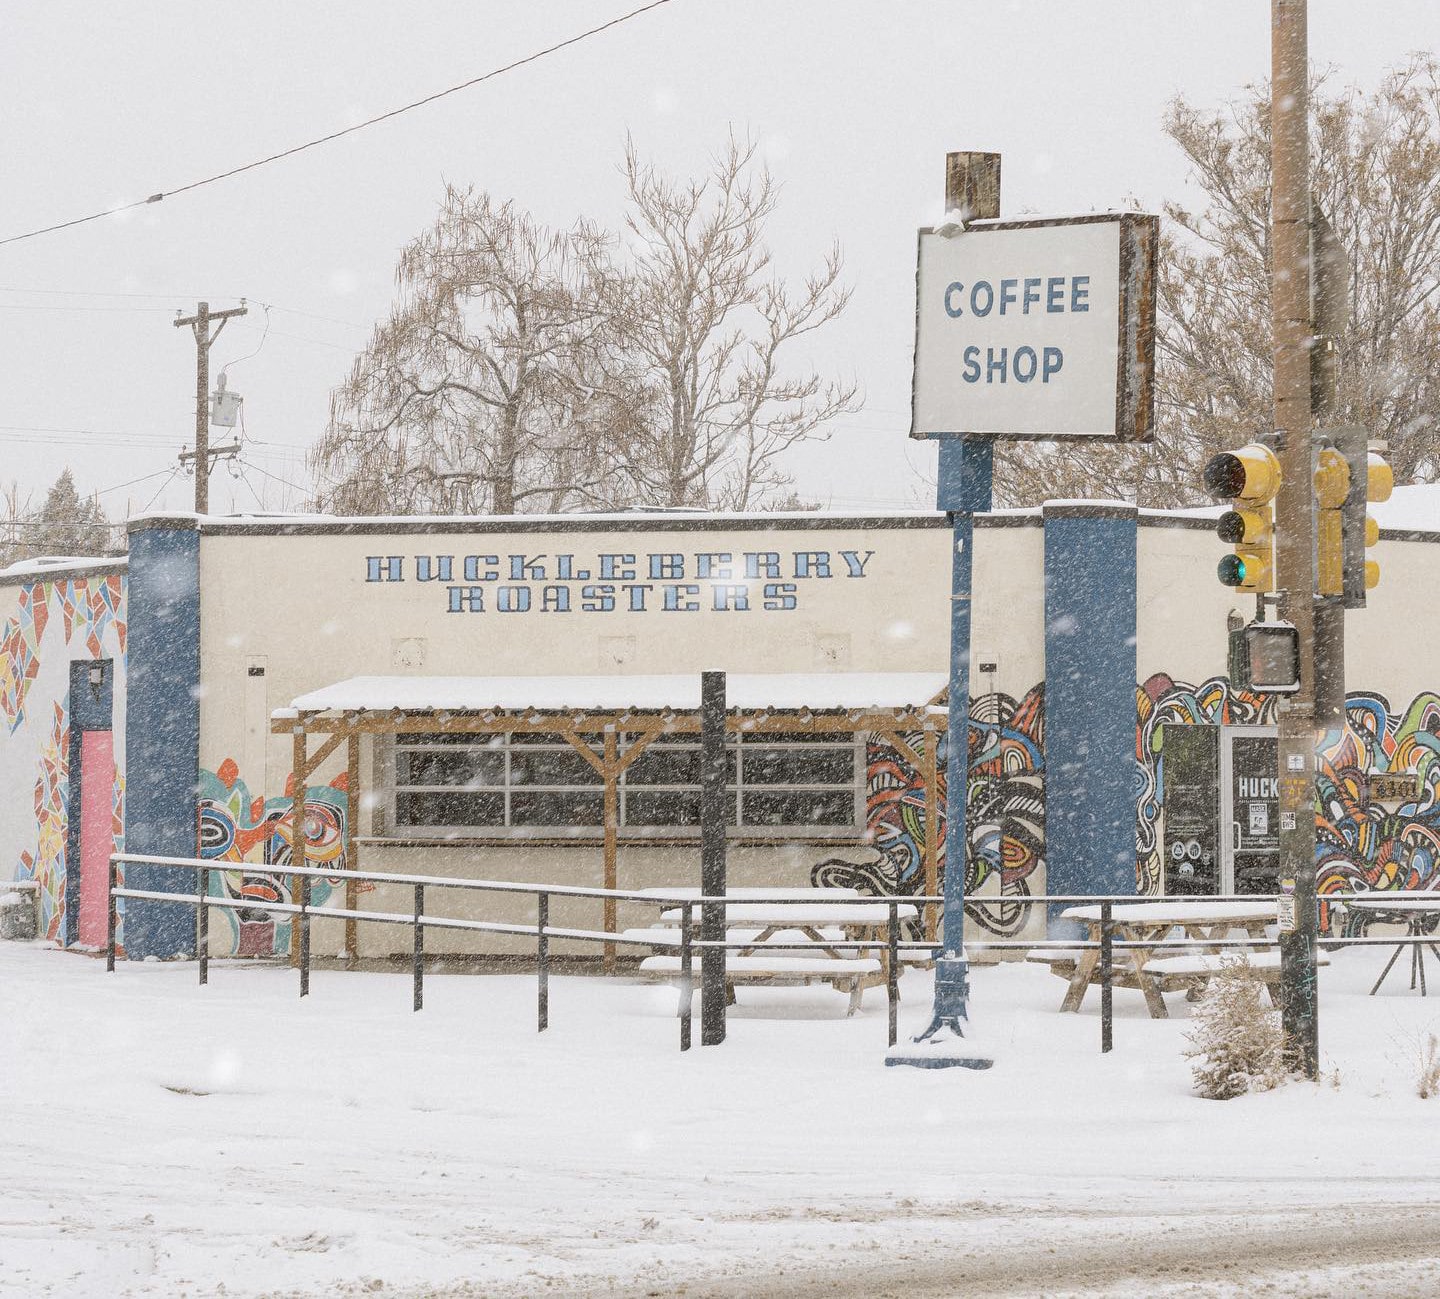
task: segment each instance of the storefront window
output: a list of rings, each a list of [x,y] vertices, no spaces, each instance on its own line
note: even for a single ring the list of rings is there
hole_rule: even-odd
[[[569,744],[544,735],[484,736],[448,734],[399,737],[395,746],[393,801],[395,829],[403,835],[543,831],[578,837],[598,836],[603,830],[603,782],[596,768]],[[864,737],[777,732],[733,736],[727,747],[728,823],[742,834],[803,837],[846,836],[858,833],[863,825]],[[654,739],[624,772],[618,790],[620,827],[640,836],[695,835],[700,819],[700,744],[697,736]],[[622,753],[631,738],[621,736]]]

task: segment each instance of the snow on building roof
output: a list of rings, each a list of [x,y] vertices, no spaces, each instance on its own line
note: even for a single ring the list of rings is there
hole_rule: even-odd
[[[600,711],[699,710],[701,678],[699,674],[453,677],[431,676],[359,676],[296,697],[289,708],[274,711],[277,718],[292,717],[301,712],[398,709],[411,712],[522,711]],[[927,673],[730,674],[727,678],[727,701],[732,710],[889,710],[924,706],[936,698],[948,683],[945,672]]]
[[[19,561],[0,569],[0,581],[30,577],[62,571],[123,567],[128,563],[125,554],[106,557],[86,556],[44,556]]]

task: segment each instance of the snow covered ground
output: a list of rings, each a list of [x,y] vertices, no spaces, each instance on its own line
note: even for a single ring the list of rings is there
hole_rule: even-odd
[[[1440,1290],[1440,1101],[1415,1098],[1416,1055],[1425,1034],[1440,1031],[1440,1000],[1421,1000],[1396,970],[1378,998],[1364,996],[1384,950],[1343,950],[1322,974],[1322,1054],[1329,1081],[1221,1103],[1193,1098],[1181,1045],[1189,1014],[1182,996],[1169,997],[1173,1020],[1149,1021],[1138,993],[1116,991],[1115,1053],[1100,1055],[1096,997],[1079,1017],[1055,1013],[1064,987],[1042,967],[975,970],[973,1013],[998,1061],[989,1073],[884,1069],[884,993],[868,992],[864,1014],[845,1019],[845,997],[828,989],[741,990],[725,1045],[679,1054],[673,993],[664,988],[576,977],[552,980],[550,1032],[535,1034],[532,976],[431,976],[423,1013],[411,1013],[406,975],[318,972],[305,1002],[289,969],[218,963],[202,989],[190,964],[128,964],[110,976],[96,960],[13,942],[0,945],[0,1295],[304,1296],[757,1295],[1127,1294],[1433,1294]],[[902,1029],[919,1030],[930,998],[927,975],[906,974]]]

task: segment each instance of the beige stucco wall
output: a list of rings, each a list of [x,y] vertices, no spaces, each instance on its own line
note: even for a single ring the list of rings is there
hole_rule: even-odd
[[[619,675],[724,669],[750,672],[945,671],[948,642],[948,532],[941,527],[784,528],[764,532],[725,530],[718,520],[714,529],[570,532],[261,536],[237,530],[207,530],[201,544],[203,698],[201,702],[201,765],[213,771],[226,757],[237,762],[251,789],[278,793],[289,763],[288,740],[264,741],[269,712],[305,692],[355,675]],[[617,600],[630,598],[623,585],[649,585],[647,612],[498,612],[493,591],[513,583],[465,583],[459,576],[466,555],[500,556],[500,565],[483,564],[480,571],[504,570],[509,555],[542,556],[552,577],[557,555],[573,555],[572,570],[598,575],[602,555],[682,555],[698,612],[661,610],[662,580],[614,581]],[[729,580],[750,587],[750,611],[714,610],[716,581],[693,578],[697,553],[730,554],[732,573],[743,570],[743,554],[779,551],[781,579]],[[486,587],[485,613],[448,613],[450,586]],[[451,582],[414,580],[415,558],[453,555]],[[403,561],[404,581],[367,581],[369,557],[395,555]],[[832,577],[796,576],[795,554],[803,551],[829,554]],[[764,587],[771,580],[794,584],[795,609],[763,609]],[[568,586],[575,606],[585,583],[529,582],[536,607],[542,586]],[[854,551],[864,576],[851,576],[840,554]]]
[[[1195,683],[1226,672],[1227,616],[1233,609],[1248,621],[1254,617],[1255,597],[1222,587],[1215,574],[1216,565],[1228,549],[1216,536],[1210,522],[1199,528],[1147,525],[1142,516],[1137,549],[1137,629],[1136,662],[1137,682],[1143,682],[1156,673],[1165,673],[1179,681]]]
[[[970,689],[972,696],[996,692],[1019,698],[1044,680],[1044,534],[1037,511],[1031,520],[1008,520],[1004,526],[982,524],[974,530],[974,548]],[[996,665],[993,673],[981,671],[983,663]]]
[[[205,774],[233,762],[248,803],[281,799],[291,764],[291,740],[269,734],[270,713],[308,691],[358,675],[627,675],[724,669],[736,672],[945,672],[948,658],[949,532],[942,519],[907,527],[849,523],[741,528],[717,519],[708,527],[491,532],[259,535],[252,530],[211,527],[202,532],[200,560],[202,681],[200,761]],[[438,848],[365,842],[358,856],[361,869],[601,885],[600,843],[542,846],[517,841]],[[830,856],[874,857],[865,846],[819,843],[732,846],[730,876],[732,884],[806,885],[811,865]],[[617,866],[621,889],[696,882],[699,846],[625,844]],[[585,585],[599,585],[603,555],[636,556],[635,562],[612,561],[616,571],[637,574],[608,583],[622,607],[630,597],[627,585],[645,585],[646,611],[579,609]],[[664,609],[665,578],[648,575],[650,555],[682,556],[683,583],[701,588],[675,594],[702,606],[694,611]],[[508,574],[512,554],[544,565],[545,581],[464,581],[465,556],[497,556],[475,562],[474,572]],[[427,944],[435,951],[527,951],[529,943],[451,932]],[[362,760],[362,836],[375,831],[376,751],[367,739]],[[408,950],[408,931],[371,925],[361,927],[362,955]],[[557,903],[554,923],[598,927],[598,904]],[[479,914],[471,903],[452,914],[527,917],[534,903],[491,898]],[[361,895],[363,907],[409,910],[410,890],[396,886]],[[452,587],[483,587],[484,612],[450,612]],[[530,611],[502,612],[497,606],[499,587],[530,585]],[[339,922],[315,923],[316,953],[340,950]],[[543,611],[541,588],[568,587],[571,612]],[[436,568],[449,555],[452,580],[415,581],[417,557]],[[748,586],[748,610],[714,607],[736,599],[716,585]],[[372,556],[385,576],[390,556],[399,557],[403,581],[373,581]],[[310,782],[323,785],[345,769],[342,750]],[[556,581],[557,557],[565,555],[571,575],[587,571],[591,578]],[[769,592],[772,605],[793,596],[795,608],[763,608],[771,581],[794,587]],[[710,578],[696,576],[700,554],[732,558],[710,560]],[[747,581],[745,555],[764,555]],[[830,577],[818,576],[817,555],[828,555]],[[766,572],[776,551],[779,576]],[[650,923],[638,912],[622,922]]]

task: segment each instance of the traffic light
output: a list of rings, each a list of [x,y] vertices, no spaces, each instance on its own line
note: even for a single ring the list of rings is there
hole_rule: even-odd
[[[1213,497],[1230,501],[1233,505],[1218,520],[1217,535],[1236,550],[1221,560],[1216,572],[1222,584],[1242,591],[1265,592],[1274,588],[1274,523],[1273,502],[1281,483],[1280,461],[1270,449],[1257,443],[1211,457],[1203,472],[1203,485]]]
[[[1393,490],[1393,469],[1379,453],[1369,451],[1366,458],[1365,491],[1365,503],[1383,503],[1389,499]],[[1379,524],[1368,512],[1364,510],[1362,547],[1374,546],[1379,540]],[[1380,574],[1379,563],[1371,559],[1363,562],[1363,581],[1365,590],[1373,589],[1379,584]]]
[[[1388,501],[1393,489],[1393,471],[1380,453],[1369,449],[1366,430],[1355,426],[1348,426],[1333,431],[1331,435],[1347,460],[1349,471],[1349,484],[1342,511],[1343,525],[1343,594],[1345,608],[1365,607],[1365,593],[1379,584],[1379,564],[1365,558],[1365,550],[1378,542],[1378,522],[1368,514],[1367,503]]]
[[[1341,596],[1344,592],[1345,551],[1343,512],[1350,494],[1351,472],[1345,455],[1333,445],[1322,445],[1317,451],[1313,476],[1316,511],[1316,592],[1322,596]]]

